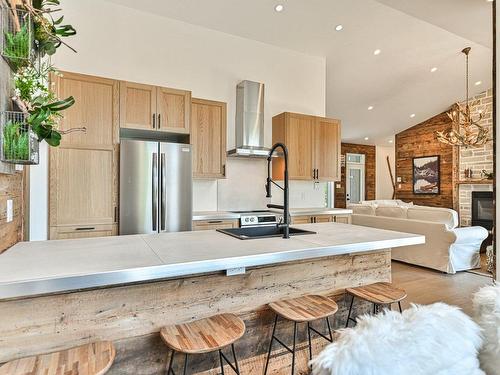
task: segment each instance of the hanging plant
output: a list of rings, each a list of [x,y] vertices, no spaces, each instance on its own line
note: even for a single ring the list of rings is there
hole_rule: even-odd
[[[75,131],[86,131],[86,128],[74,128],[63,131],[58,129],[59,120],[63,117],[61,112],[72,106],[76,102],[72,96],[59,100],[49,86],[49,75],[58,73],[50,62],[50,58],[60,46],[64,45],[76,52],[73,48],[65,43],[62,38],[73,36],[77,33],[73,26],[63,24],[63,16],[56,19],[52,16],[62,10],[54,7],[60,5],[59,0],[33,0],[33,2],[22,0],[23,6],[30,15],[33,22],[34,32],[34,43],[35,53],[38,58],[38,64],[32,61],[25,65],[17,65],[14,77],[15,96],[13,100],[21,110],[27,114],[27,124],[36,135],[39,141],[45,140],[49,145],[55,147],[59,146],[63,134]],[[15,37],[22,33],[18,32]]]

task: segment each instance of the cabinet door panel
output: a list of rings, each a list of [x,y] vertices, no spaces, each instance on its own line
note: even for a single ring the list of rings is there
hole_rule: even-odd
[[[333,222],[333,217],[328,215],[322,215],[320,216],[315,216],[315,222],[318,223]]]
[[[226,118],[226,103],[209,101],[198,99],[192,99],[191,142],[194,148],[193,169],[194,177],[203,178],[225,178],[226,149],[226,129],[227,125]]]
[[[153,117],[156,113],[157,102],[156,93],[157,89],[153,86],[133,83],[122,81],[120,84],[120,127],[127,128],[145,130],[151,130],[155,128]]]
[[[187,91],[171,89],[159,87],[157,90],[157,112],[159,116],[158,123],[158,129],[164,131],[182,133],[189,133],[190,126],[191,104],[191,93]]]
[[[335,222],[339,223],[350,224],[351,224],[351,216],[349,215],[341,215],[339,216],[335,216]]]
[[[50,189],[51,200],[50,209],[51,226],[66,225],[97,224],[106,224],[115,222],[114,196],[113,151],[103,150],[92,150],[59,148],[51,150],[51,166]]]
[[[340,122],[337,120],[322,118],[317,118],[314,128],[314,164],[320,180],[329,181],[340,181]]]
[[[292,224],[308,224],[312,222],[312,217],[310,216],[293,216],[291,222],[292,220]]]
[[[71,96],[75,97],[75,104],[64,112],[64,116],[61,120],[60,125],[62,130],[85,127],[87,132],[72,132],[64,135],[61,142],[61,146],[66,147],[78,147],[104,149],[112,149],[114,141],[113,126],[116,120],[118,103],[116,99],[117,97],[118,83],[112,80],[71,73],[64,73],[63,76],[55,76],[57,96],[61,98],[65,98]]]
[[[300,115],[290,114],[288,122],[286,126],[286,142],[289,152],[289,179],[312,179],[313,161],[312,146],[313,148],[313,136],[312,132],[315,120],[314,117]]]
[[[215,220],[213,221],[193,221],[193,230],[195,231],[210,230],[223,229],[238,228],[239,224],[238,220]]]

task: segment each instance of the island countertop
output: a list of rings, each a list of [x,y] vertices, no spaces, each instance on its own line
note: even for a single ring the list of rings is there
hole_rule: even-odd
[[[215,231],[184,232],[82,239],[32,242],[21,242],[0,256],[0,300],[10,299],[144,282],[222,271],[228,271],[272,264],[337,255],[365,252],[424,243],[425,236],[337,223],[294,225],[294,227],[315,231],[316,234],[296,236],[289,239],[275,238],[240,240]]]

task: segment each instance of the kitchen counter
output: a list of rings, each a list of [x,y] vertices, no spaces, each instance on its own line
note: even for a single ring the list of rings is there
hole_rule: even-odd
[[[118,353],[109,375],[136,374],[138,362],[145,374],[163,374],[168,351],[159,336],[161,327],[207,317],[223,312],[237,313],[249,328],[245,335],[235,344],[241,360],[264,355],[271,330],[272,314],[268,307],[269,302],[311,294],[325,295],[337,301],[339,309],[335,315],[335,328],[344,325],[349,305],[344,292],[345,288],[391,280],[391,248],[425,242],[424,236],[337,223],[300,224],[293,227],[316,231],[318,234],[297,236],[287,240],[276,238],[240,240],[215,231],[206,231],[20,243],[0,256],[0,363],[40,353],[61,350],[99,340],[112,340]],[[212,356],[194,356],[191,363],[198,370],[213,368]],[[358,301],[353,308],[355,316],[371,311],[372,305]],[[300,335],[299,340],[307,340],[305,335]]]
[[[293,225],[295,227],[314,231],[318,234],[298,236],[285,240],[281,238],[242,240],[214,231],[185,232],[54,241],[26,242],[19,243],[0,256],[0,300],[69,291],[151,281],[214,272],[337,255],[350,254],[424,243],[424,236],[336,223]]]
[[[298,208],[294,209],[290,209],[290,216],[303,216],[326,215],[348,215],[352,214],[352,210],[348,209],[334,208]],[[226,211],[198,211],[193,213],[193,221],[216,220],[235,220],[240,218],[240,214],[232,212]],[[277,213],[282,213],[283,210],[269,209],[269,211]]]

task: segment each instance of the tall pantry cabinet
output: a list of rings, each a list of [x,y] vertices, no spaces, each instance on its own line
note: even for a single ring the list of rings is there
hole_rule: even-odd
[[[118,193],[119,93],[118,81],[72,73],[63,73],[61,77],[53,75],[52,80],[58,98],[65,98],[72,95],[75,99],[75,105],[66,110],[60,124],[62,130],[85,127],[87,132],[72,132],[64,135],[60,147],[50,149],[49,174],[49,239],[63,239],[117,235],[118,205]]]

